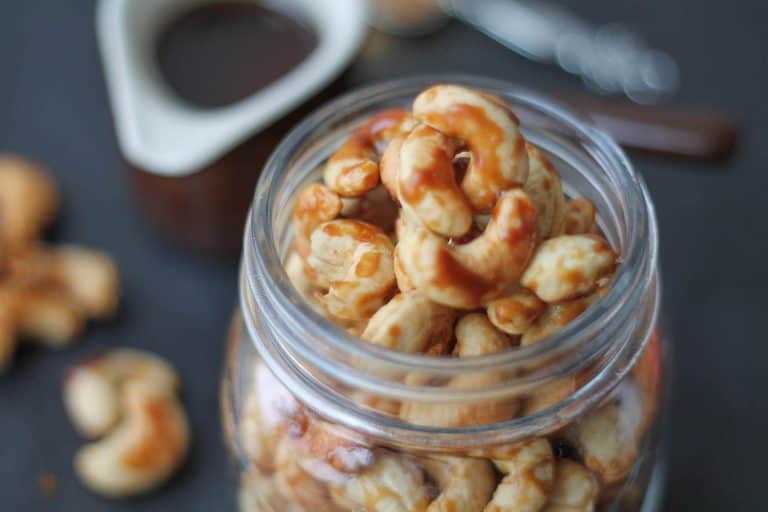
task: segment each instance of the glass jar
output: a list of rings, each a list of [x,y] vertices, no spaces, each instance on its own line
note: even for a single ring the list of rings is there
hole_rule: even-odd
[[[597,510],[657,511],[661,492],[660,428],[665,391],[664,346],[657,327],[660,298],[656,219],[646,187],[616,143],[581,117],[538,95],[510,84],[474,77],[403,80],[370,87],[346,95],[311,115],[282,142],[264,168],[246,227],[240,286],[240,310],[233,322],[222,389],[222,407],[226,434],[240,474],[240,501],[242,511],[377,511],[590,510],[594,500]],[[292,202],[303,186],[319,180],[321,165],[352,130],[376,112],[393,107],[408,107],[417,93],[438,81],[465,84],[505,98],[520,119],[523,136],[547,155],[561,174],[565,194],[590,198],[598,209],[600,230],[622,256],[610,290],[565,327],[537,343],[491,355],[466,358],[450,358],[398,352],[367,343],[318,315],[291,284],[283,266],[290,247]],[[497,422],[495,412],[512,407],[520,412]],[[408,420],[401,419],[403,409],[422,412]],[[504,506],[485,508],[490,496]],[[456,380],[472,383],[465,386],[445,385]]]

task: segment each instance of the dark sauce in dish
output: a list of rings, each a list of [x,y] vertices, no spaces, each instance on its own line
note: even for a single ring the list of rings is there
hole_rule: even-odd
[[[270,84],[299,65],[317,47],[317,37],[311,26],[294,14],[270,9],[254,2],[240,1],[223,1],[199,6],[178,16],[161,33],[155,45],[156,58],[162,77],[173,91],[185,102],[200,108],[217,108],[237,102]]]

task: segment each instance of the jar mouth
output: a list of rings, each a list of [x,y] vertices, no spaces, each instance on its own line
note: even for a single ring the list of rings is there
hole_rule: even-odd
[[[289,375],[312,371],[326,372],[348,385],[397,398],[431,401],[437,396],[445,400],[489,399],[517,386],[518,390],[573,372],[579,363],[611,353],[614,357],[625,357],[629,345],[636,357],[640,350],[629,338],[620,340],[613,338],[627,320],[656,289],[657,230],[653,206],[641,177],[635,173],[625,154],[610,137],[593,126],[589,119],[541,95],[502,81],[466,75],[434,75],[391,81],[366,87],[344,95],[317,110],[294,128],[275,150],[263,169],[255,194],[245,234],[241,298],[247,323],[252,332],[263,322],[271,333],[280,332],[280,339],[273,339],[271,350],[257,347],[264,358],[284,368],[271,368],[286,379],[298,378],[312,387],[308,375]],[[396,96],[413,98],[421,90],[434,84],[448,82],[484,89],[511,101],[520,120],[522,132],[536,145],[561,144],[564,139],[578,141],[575,147],[590,157],[606,174],[601,187],[620,191],[623,203],[609,207],[609,222],[622,225],[609,239],[620,252],[622,260],[608,293],[563,329],[531,345],[489,355],[466,358],[453,358],[401,352],[371,344],[335,325],[313,310],[301,297],[290,282],[283,267],[285,233],[278,233],[276,220],[284,208],[279,200],[290,185],[295,185],[310,172],[295,178],[284,172],[322,127],[338,127],[352,110],[381,109]],[[508,371],[535,367],[539,370],[512,384],[508,382],[498,388],[440,391],[433,387],[407,385],[388,376],[392,374],[416,373],[449,376],[475,372]],[[541,419],[540,414],[498,425],[458,429],[462,432],[488,431],[491,427],[509,429],[513,422],[522,428],[525,419]],[[411,428],[423,431],[448,433],[451,429],[421,427],[400,422],[399,428]],[[367,364],[360,365],[360,361],[373,363],[379,371],[371,372]],[[562,411],[571,405],[567,399],[556,407]],[[261,311],[258,323],[248,308]],[[654,325],[657,305],[648,324]],[[537,134],[540,129],[550,130],[546,136]]]

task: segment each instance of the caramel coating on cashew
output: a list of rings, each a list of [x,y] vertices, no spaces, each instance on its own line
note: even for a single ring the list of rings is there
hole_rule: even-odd
[[[337,219],[318,226],[312,234],[310,255],[307,261],[311,268],[330,284],[328,292],[319,298],[324,308],[332,316],[348,320],[366,320],[376,312],[390,297],[394,291],[395,281],[393,266],[393,255],[394,247],[388,236],[380,229],[370,224],[353,220]]]
[[[368,512],[424,512],[428,506],[429,500],[422,471],[414,462],[404,457],[379,449],[375,455],[376,461],[372,467],[350,478],[343,484],[331,487],[331,495],[336,503],[347,510],[364,510]]]
[[[377,161],[380,151],[377,145],[382,146],[398,135],[407,132],[412,125],[412,119],[410,113],[403,109],[393,109],[378,114],[373,117],[362,126],[353,132],[329,160],[324,171],[324,182],[331,190],[344,197],[355,197],[363,195],[373,189],[379,183],[379,165]]]
[[[473,224],[473,210],[457,183],[453,162],[457,148],[455,141],[441,132],[427,125],[418,125],[407,137],[402,144],[400,155],[400,165],[397,177],[397,187],[398,197],[403,208],[409,216],[416,218],[428,229],[439,235],[447,237],[457,237],[466,233]]]
[[[530,291],[523,287],[513,293],[492,301],[487,305],[486,310],[489,319],[494,326],[508,334],[519,335],[526,332],[534,321],[546,309],[546,304]]]
[[[185,413],[177,397],[179,381],[175,371],[161,359],[142,351],[119,349],[76,366],[67,377],[64,388],[65,404],[74,425],[86,437],[102,437],[84,446],[75,456],[75,469],[82,482],[97,493],[115,497],[135,495],[148,491],[165,482],[183,462],[189,445],[189,429]]]
[[[538,236],[541,241],[563,233],[565,219],[565,200],[559,175],[544,153],[530,143],[525,143],[529,162],[529,173],[528,178],[524,186],[524,190],[536,208],[537,216]]]
[[[0,256],[4,251],[14,252],[30,244],[39,237],[55,215],[59,201],[56,186],[48,172],[37,164],[15,155],[0,154]]]
[[[484,512],[538,512],[544,509],[549,498],[555,476],[555,459],[549,442],[543,438],[536,438],[507,448],[505,459],[494,459],[494,464],[505,476],[498,485],[489,504],[485,507]]]
[[[490,500],[496,485],[496,477],[492,464],[484,459],[464,457],[436,456],[431,456],[421,460],[422,465],[439,486],[441,494],[428,505],[427,512],[480,512]]]
[[[406,274],[415,287],[436,302],[457,308],[474,309],[496,298],[516,283],[526,268],[534,250],[537,230],[535,208],[522,189],[513,189],[504,193],[497,202],[485,231],[475,239],[463,245],[453,245],[407,218],[405,232],[398,244],[398,254]]]
[[[415,353],[425,352],[434,345],[448,345],[453,335],[453,327],[456,317],[455,311],[445,306],[435,303],[417,291],[412,291],[398,294],[372,316],[361,338],[378,345],[401,351]]]
[[[528,176],[528,160],[523,139],[519,132],[519,122],[509,109],[482,93],[465,87],[453,85],[436,85],[420,93],[413,103],[413,115],[417,120],[434,128],[447,136],[456,138],[466,144],[473,157],[460,185],[463,192],[475,211],[479,213],[486,213],[492,210],[500,192],[524,185]]]
[[[539,246],[521,280],[522,284],[534,292],[540,298],[546,302],[558,302],[575,298],[593,291],[602,281],[613,273],[617,265],[618,257],[608,242],[602,237],[595,235],[563,235],[545,241]]]
[[[549,500],[542,512],[593,512],[595,507],[600,489],[598,481],[594,474],[580,463],[566,459],[561,459],[556,462],[554,483]]]
[[[565,205],[564,226],[564,230],[565,234],[598,234],[598,229],[596,222],[596,209],[593,203],[587,198],[582,197],[569,200]]]
[[[314,229],[322,223],[336,219],[341,213],[343,206],[341,197],[324,185],[318,184],[312,184],[302,190],[296,200],[293,212],[294,247],[302,258],[306,259],[311,251],[311,236]]]

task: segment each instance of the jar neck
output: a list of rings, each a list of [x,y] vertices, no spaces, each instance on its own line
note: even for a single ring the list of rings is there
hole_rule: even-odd
[[[623,257],[609,293],[562,330],[532,345],[493,355],[459,359],[398,352],[370,344],[344,331],[312,310],[292,287],[280,263],[291,238],[288,226],[291,199],[338,142],[369,112],[407,103],[420,90],[437,80],[404,81],[374,86],[343,97],[313,115],[295,129],[277,149],[263,171],[246,229],[240,291],[245,323],[263,360],[283,383],[311,409],[334,422],[383,441],[416,448],[427,445],[432,449],[470,448],[509,442],[555,430],[602,400],[631,368],[655,326],[659,300],[659,288],[656,266],[658,236],[653,208],[643,183],[617,145],[582,119],[548,100],[508,84],[469,77],[451,77],[450,81],[481,88],[508,99],[520,116],[525,137],[550,155],[562,172],[566,192],[589,196],[601,211],[600,226]],[[361,394],[378,398],[412,402],[456,404],[512,399],[556,380],[582,372],[589,367],[589,378],[573,395],[547,410],[501,423],[463,428],[421,427],[361,406],[350,397]],[[491,374],[502,376],[486,386],[458,389],[442,385],[448,380],[464,375]]]

